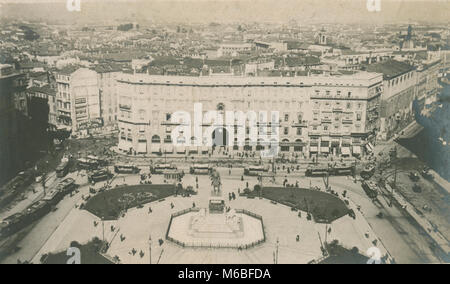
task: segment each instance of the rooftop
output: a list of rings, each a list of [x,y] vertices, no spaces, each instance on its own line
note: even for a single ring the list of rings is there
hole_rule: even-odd
[[[333,76],[325,75],[300,76],[294,77],[264,76],[253,77],[231,76],[221,76],[220,74],[213,76],[169,76],[138,74],[128,74],[122,73],[118,80],[120,82],[132,84],[177,85],[198,86],[299,86],[325,85],[334,86],[339,85],[343,86],[364,87],[371,86],[382,81],[382,74],[363,72],[359,72],[354,74],[334,75]]]
[[[38,87],[31,87],[26,90],[26,91],[30,93],[32,92],[39,93],[43,93],[48,95],[55,96],[56,94],[56,90],[49,85],[44,85],[46,86]]]
[[[391,60],[374,64],[372,64],[367,66],[367,71],[370,72],[382,73],[384,79],[391,79],[398,76],[411,71],[414,70],[414,67],[406,63],[397,61],[395,60]]]
[[[55,72],[58,74],[63,75],[70,75],[76,71],[81,67],[74,65],[69,65]]]

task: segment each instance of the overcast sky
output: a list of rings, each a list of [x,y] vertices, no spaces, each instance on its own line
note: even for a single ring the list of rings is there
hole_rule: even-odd
[[[338,23],[379,23],[427,21],[448,23],[450,16],[450,0],[381,0],[381,12],[369,12],[366,7],[367,0],[81,0],[81,12],[68,12],[65,7],[66,0],[0,0],[4,3],[40,3],[40,5],[14,5],[4,4],[0,9],[1,16],[19,17],[33,19],[48,19],[84,22],[88,21],[125,20],[146,20],[176,22],[211,22],[274,21],[281,22],[291,20],[295,20],[301,23],[319,22]]]

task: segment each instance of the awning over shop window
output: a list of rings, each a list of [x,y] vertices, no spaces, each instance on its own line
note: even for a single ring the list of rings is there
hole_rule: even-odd
[[[177,146],[176,148],[176,152],[179,153],[185,153],[186,149],[185,146]]]
[[[147,143],[145,142],[140,142],[139,144],[138,142],[138,147],[137,152],[140,153],[147,153]]]
[[[350,146],[351,144],[351,138],[345,137],[343,138],[342,139],[342,146]]]
[[[373,152],[374,148],[374,147],[369,141],[366,145],[366,147],[369,152]]]
[[[354,146],[352,147],[353,153],[354,154],[361,154],[361,147],[359,146]]]
[[[318,147],[317,146],[314,146],[310,147],[310,152],[318,152]]]
[[[350,148],[348,147],[342,147],[341,149],[342,155],[350,155]]]
[[[151,147],[151,152],[154,153],[159,153],[161,152],[161,148],[160,144],[152,144]]]
[[[125,151],[129,151],[132,146],[132,142],[130,141],[124,140],[120,140],[119,145],[118,144],[119,149]]]
[[[321,147],[327,147],[328,148],[330,144],[329,141],[321,141],[321,145],[320,143]]]
[[[198,147],[196,146],[188,146],[188,150],[190,153],[197,152],[198,152]]]
[[[329,148],[327,147],[321,147],[320,150],[321,153],[329,153]]]
[[[202,146],[200,147],[202,152],[208,152],[209,151],[209,147],[207,146]]]
[[[171,144],[165,144],[163,147],[164,153],[173,153],[174,149],[173,145]]]
[[[125,150],[125,145],[126,141],[121,139],[120,141],[119,139],[119,142],[118,146],[119,150]]]

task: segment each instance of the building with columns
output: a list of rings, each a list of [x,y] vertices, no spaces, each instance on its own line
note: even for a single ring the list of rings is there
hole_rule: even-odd
[[[206,153],[209,147],[191,137],[192,146],[175,146],[170,133],[181,123],[174,123],[171,118],[174,113],[180,111],[188,112],[193,121],[195,104],[202,103],[202,114],[208,111],[219,111],[265,112],[277,111],[279,115],[279,123],[257,123],[258,133],[264,133],[263,127],[268,135],[276,135],[277,146],[280,153],[302,153],[307,156],[317,154],[330,155],[328,154],[342,155],[361,154],[364,145],[373,139],[379,123],[379,109],[383,78],[381,74],[362,72],[351,75],[331,76],[274,77],[205,76],[201,77],[166,76],[156,76],[144,74],[121,74],[117,80],[119,141],[118,146],[121,151],[137,153]],[[237,151],[258,151],[272,146],[267,137],[250,140],[251,125],[237,122],[233,125],[216,124],[203,120],[202,124],[203,138],[212,138],[214,145]],[[236,137],[241,128],[245,133],[245,144],[240,143]]]

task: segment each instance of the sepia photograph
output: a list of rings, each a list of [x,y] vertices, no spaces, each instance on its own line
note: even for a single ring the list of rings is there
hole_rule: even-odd
[[[174,280],[279,279],[284,264],[450,264],[450,1],[444,0],[0,0],[0,264],[172,264],[169,274]]]

